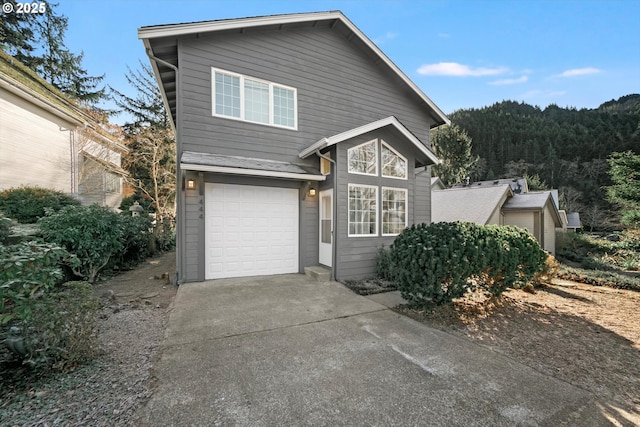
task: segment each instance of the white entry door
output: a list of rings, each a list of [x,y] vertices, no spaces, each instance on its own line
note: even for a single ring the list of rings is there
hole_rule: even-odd
[[[333,231],[333,219],[332,215],[333,211],[332,200],[333,189],[329,189],[320,192],[319,210],[320,226],[319,233],[320,237],[319,242],[319,263],[329,267],[332,267],[332,253]]]
[[[208,183],[205,186],[205,208],[206,212],[205,233],[205,279],[292,273],[298,273],[299,201],[299,189]]]

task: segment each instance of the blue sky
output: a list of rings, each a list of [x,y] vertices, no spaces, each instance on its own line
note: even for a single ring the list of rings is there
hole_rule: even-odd
[[[74,52],[84,51],[86,68],[91,75],[106,74],[106,82],[120,91],[131,91],[124,78],[128,66],[136,69],[139,60],[148,63],[141,41],[137,37],[137,29],[142,26],[284,13],[340,10],[371,39],[447,114],[461,108],[479,108],[504,100],[523,101],[543,108],[553,103],[562,107],[593,108],[606,101],[632,93],[640,93],[640,0],[438,0],[422,1],[344,0],[340,1],[300,0],[281,1],[257,0],[154,0],[59,0],[58,12],[68,16],[67,46]]]

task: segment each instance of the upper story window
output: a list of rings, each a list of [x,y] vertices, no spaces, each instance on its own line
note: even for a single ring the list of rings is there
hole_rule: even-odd
[[[296,89],[270,82],[213,68],[213,115],[223,117],[237,119],[257,123],[293,129],[297,129],[297,93]]]
[[[377,165],[377,140],[374,140],[349,149],[348,150],[348,172],[351,173],[370,175],[377,176],[378,172]]]
[[[381,152],[382,170],[382,176],[386,177],[403,179],[407,179],[407,159],[401,155],[382,140]]]

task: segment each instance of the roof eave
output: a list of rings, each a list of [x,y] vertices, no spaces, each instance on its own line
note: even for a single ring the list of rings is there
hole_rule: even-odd
[[[439,107],[380,49],[356,26],[340,11],[331,11],[327,12],[317,12],[266,16],[213,21],[206,21],[190,23],[143,27],[138,29],[138,38],[144,41],[146,52],[152,52],[149,39],[164,37],[174,37],[191,34],[248,28],[270,25],[283,25],[291,23],[309,22],[327,20],[339,20],[370,49],[417,94],[427,106],[431,109],[435,127],[451,123],[449,119]],[[155,66],[154,71],[156,79],[160,78]]]

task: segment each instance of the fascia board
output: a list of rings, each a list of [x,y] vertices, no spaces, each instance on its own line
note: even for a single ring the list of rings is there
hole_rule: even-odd
[[[281,178],[311,181],[322,181],[326,180],[326,176],[322,175],[302,174],[284,172],[249,169],[206,165],[202,165],[185,163],[180,163],[180,169],[185,170],[204,172],[210,172],[237,175],[242,175],[266,177]]]
[[[299,158],[306,158],[317,150],[325,148],[350,139],[355,137],[387,126],[392,125],[399,131],[417,148],[432,161],[436,165],[441,162],[434,153],[426,147],[404,126],[393,116],[388,117],[344,132],[327,138],[323,138],[299,153]]]

